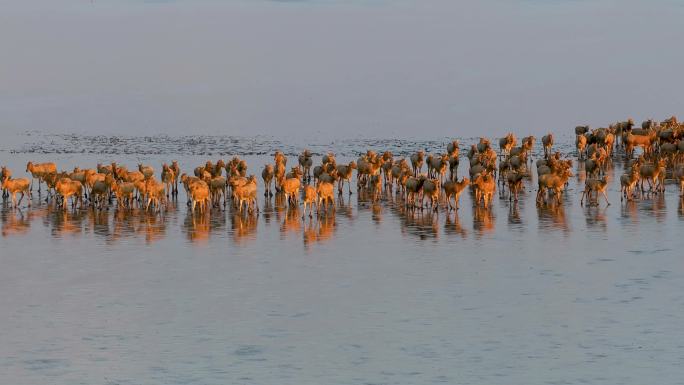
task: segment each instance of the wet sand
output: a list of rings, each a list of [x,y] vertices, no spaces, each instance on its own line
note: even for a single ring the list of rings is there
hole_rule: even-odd
[[[334,215],[301,220],[301,209],[289,210],[281,202],[258,195],[261,214],[252,216],[214,209],[208,216],[189,214],[182,190],[178,202],[161,215],[122,211],[56,210],[34,199],[34,207],[15,210],[3,205],[0,215],[0,289],[4,294],[0,299],[0,382],[16,384],[226,384],[396,384],[439,383],[480,384],[577,383],[608,384],[681,383],[683,282],[681,229],[684,211],[676,186],[668,182],[666,195],[620,204],[619,191],[620,160],[609,170],[611,207],[580,207],[582,172],[577,168],[561,205],[539,207],[535,204],[536,180],[525,181],[525,191],[517,205],[497,196],[490,209],[473,208],[471,193],[463,193],[458,213],[408,211],[394,195],[385,193],[379,203],[371,203],[364,194],[343,195]],[[226,155],[203,155],[192,150],[161,146],[160,153],[125,154],[134,144],[111,148],[115,154],[98,155],[80,151],[80,137],[65,146],[51,139],[23,138],[32,145],[9,146],[0,156],[20,176],[27,160],[52,160],[65,169],[115,160],[132,167],[141,162],[156,166],[177,158],[185,171],[210,159],[235,155],[239,151],[226,145]],[[351,141],[337,147],[342,163],[365,149],[368,143]],[[411,146],[409,140],[398,147],[408,153],[422,147],[439,152],[444,141],[437,139]],[[245,158],[255,175],[271,156],[248,152]],[[55,143],[49,154],[26,150],[42,141]],[[556,146],[570,155],[570,144]],[[394,141],[377,141],[377,150]],[[468,175],[464,160],[459,175]]]

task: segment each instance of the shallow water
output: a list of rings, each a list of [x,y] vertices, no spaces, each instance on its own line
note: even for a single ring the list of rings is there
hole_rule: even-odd
[[[534,180],[526,182],[526,191],[516,205],[497,197],[490,209],[473,209],[471,194],[463,193],[458,213],[408,212],[391,193],[374,205],[363,194],[343,195],[334,215],[301,220],[301,210],[288,210],[272,198],[268,204],[260,194],[260,215],[250,216],[215,209],[209,216],[188,214],[181,191],[180,202],[161,215],[118,211],[56,210],[34,199],[32,209],[1,208],[0,289],[6,294],[0,298],[0,382],[18,384],[170,384],[299,384],[303,383],[370,384],[461,383],[467,384],[580,383],[682,383],[680,366],[684,359],[681,307],[684,303],[680,239],[684,210],[675,185],[668,183],[666,196],[621,204],[615,178],[621,174],[621,161],[615,161],[611,170],[610,207],[580,207],[576,176],[560,206],[536,207]],[[156,166],[175,157],[186,170],[207,160],[190,146],[176,155],[177,143],[192,139],[175,137],[149,153],[125,154],[146,138],[107,138],[130,143],[102,156],[79,151],[91,138],[72,137],[66,145],[49,136],[23,137],[1,156],[19,176],[27,160],[54,160],[63,168],[115,160],[132,166],[142,161]],[[368,143],[350,140],[333,148],[347,154],[365,150]],[[271,155],[246,155],[251,170],[258,170]],[[214,137],[230,155],[238,152],[226,137]],[[427,146],[403,143],[407,153]],[[43,154],[42,143],[53,143],[53,153]]]

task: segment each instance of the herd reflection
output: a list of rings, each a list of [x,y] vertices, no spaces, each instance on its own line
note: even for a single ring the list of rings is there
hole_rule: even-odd
[[[193,244],[208,243],[213,237],[228,239],[238,247],[257,241],[258,232],[277,227],[280,239],[300,238],[305,248],[334,238],[342,224],[344,228],[398,226],[402,235],[420,240],[466,239],[472,236],[476,239],[491,236],[497,232],[497,221],[502,220],[508,231],[525,233],[535,218],[537,231],[567,234],[571,231],[569,211],[581,215],[588,230],[606,232],[610,224],[608,207],[586,206],[578,210],[570,198],[564,198],[560,204],[534,205],[527,201],[535,198],[532,190],[523,191],[518,202],[509,201],[507,195],[502,194],[495,205],[488,207],[463,204],[460,211],[436,211],[408,208],[402,197],[384,189],[378,201],[369,192],[362,189],[357,195],[349,196],[345,194],[336,199],[334,212],[304,217],[301,207],[288,205],[282,194],[263,198],[261,213],[240,212],[230,207],[212,209],[205,212],[192,212],[182,202],[174,201],[162,212],[151,212],[140,209],[120,209],[116,207],[106,210],[98,210],[90,208],[64,210],[45,203],[34,204],[32,208],[17,209],[5,202],[0,212],[2,238],[28,236],[36,225],[45,228],[51,237],[59,239],[91,234],[111,244],[138,239],[150,245],[177,233]],[[666,197],[661,195],[650,200],[631,200],[621,203],[618,222],[633,227],[649,217],[662,224],[667,218]],[[678,201],[678,218],[684,219],[684,202]],[[577,185],[583,184],[580,176]],[[469,199],[474,199],[471,191]]]

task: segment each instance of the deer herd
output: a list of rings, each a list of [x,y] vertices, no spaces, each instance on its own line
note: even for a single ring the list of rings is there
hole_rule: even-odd
[[[296,158],[297,164],[288,168],[288,157],[280,151],[275,152],[272,162],[262,168],[263,193],[268,200],[275,194],[282,194],[287,205],[304,205],[304,214],[325,213],[335,210],[335,186],[338,194],[352,194],[352,177],[356,175],[356,189],[367,193],[372,201],[380,200],[384,191],[402,197],[407,208],[437,210],[441,205],[446,211],[459,208],[460,195],[468,188],[472,190],[475,206],[489,207],[498,187],[500,196],[517,202],[526,182],[533,180],[531,155],[536,141],[533,135],[518,140],[512,132],[499,140],[498,153],[488,138],[481,138],[467,150],[468,176],[457,179],[460,161],[460,143],[456,140],[447,144],[444,152],[427,154],[422,149],[405,158],[396,156],[390,152],[367,151],[348,163],[338,162],[333,152],[322,155],[319,165],[314,163],[314,155],[307,149]],[[160,211],[172,200],[177,200],[179,184],[183,186],[190,211],[209,212],[211,207],[225,207],[229,202],[237,211],[252,214],[259,211],[256,176],[247,173],[248,166],[245,160],[235,157],[228,161],[208,162],[193,169],[192,173],[183,173],[177,161],[162,165],[159,174],[152,166],[141,164],[130,171],[126,166],[114,163],[83,169],[77,167],[70,171],[58,171],[57,164],[28,162],[25,169],[29,177],[16,178],[7,166],[0,169],[3,201],[9,199],[16,208],[27,195],[29,207],[35,182],[40,195],[45,188],[45,200],[63,208],[91,206],[94,210],[104,209],[116,203],[117,207]],[[661,122],[649,120],[636,127],[631,119],[596,129],[585,126],[575,127],[575,152],[579,166],[576,170],[584,175],[584,188],[581,194],[581,204],[598,205],[600,196],[610,205],[607,193],[609,182],[606,172],[615,159],[625,159],[625,173],[619,177],[621,200],[645,199],[664,192],[666,179],[679,183],[680,195],[684,197],[684,125],[672,117]],[[537,180],[536,201],[539,205],[560,205],[573,172],[573,162],[554,150],[554,135],[550,133],[541,137],[543,153],[535,163]]]

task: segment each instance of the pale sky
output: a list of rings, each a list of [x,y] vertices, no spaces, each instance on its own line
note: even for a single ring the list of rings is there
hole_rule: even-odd
[[[165,133],[176,135],[193,131],[210,134],[266,134],[325,139],[331,137],[386,137],[499,135],[513,129],[520,134],[567,131],[584,122],[597,126],[628,117],[660,119],[683,112],[684,7],[677,1],[510,0],[332,1],[162,1],[94,1],[64,0],[14,1],[0,0],[0,48],[0,130],[11,132],[34,130],[62,133],[147,134]]]

